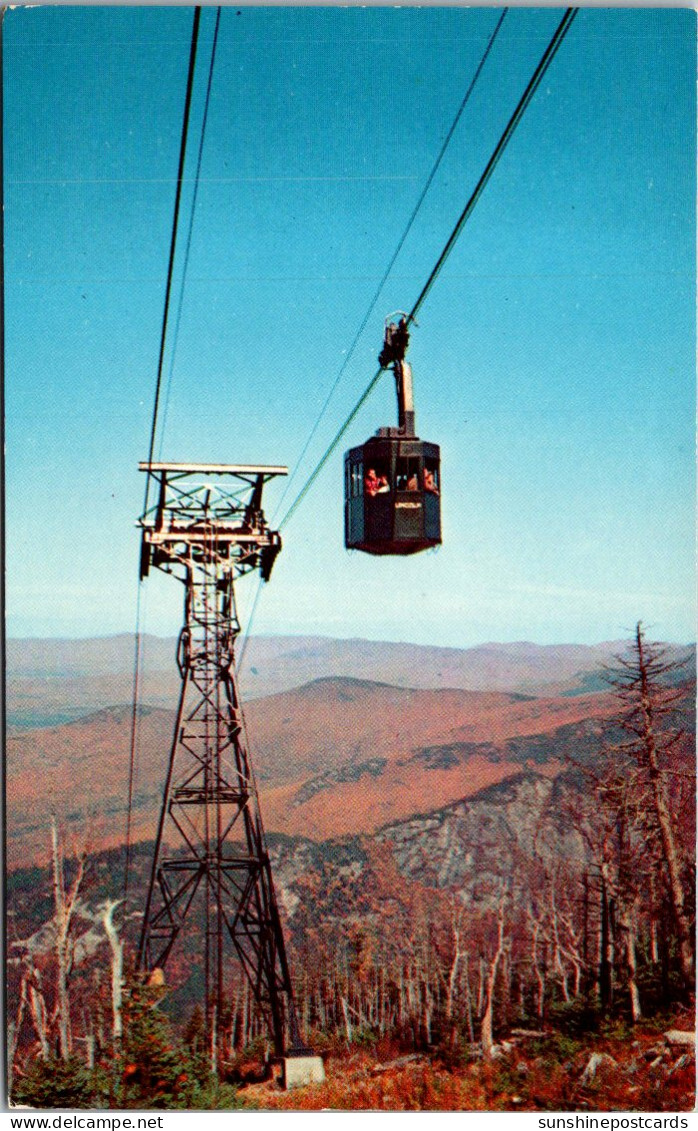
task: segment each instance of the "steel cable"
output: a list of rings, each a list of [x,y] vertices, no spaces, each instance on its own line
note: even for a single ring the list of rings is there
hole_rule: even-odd
[[[489,38],[483,54],[458,109],[407,223],[365,313],[334,381],[328,393],[283,491],[272,518],[273,525],[307,452],[334,394],[373,312],[387,280],[405,243],[443,159],[449,144],[464,112],[501,28],[509,8],[504,8]],[[235,670],[241,672],[263,583],[260,577],[258,582],[242,642],[240,653]],[[290,509],[283,521],[290,517]]]
[[[504,8],[488,40],[486,47],[429,174],[418,199],[384,273],[372,298],[332,386],[329,391],[278,503],[272,523],[279,511],[329,405],[330,402],[374,310],[381,293],[411,230],[452,138],[476,85],[509,9]]]
[[[194,11],[185,97],[172,228],[157,373],[149,446],[148,464],[152,466],[156,435],[159,400],[161,388],[176,246],[181,196],[198,41],[201,12],[201,7],[197,6]],[[124,900],[127,900],[131,857],[131,829],[139,712],[140,675],[142,643],[140,625],[141,593],[142,582],[139,580],[137,600],[132,713],[130,735],[128,789],[124,878]],[[147,513],[151,475],[147,472],[143,513]]]
[[[444,265],[504,151],[577,13],[578,9],[568,8],[544,52],[487,164],[423,288],[407,317],[408,325],[413,322]],[[298,508],[365,402],[377,384],[385,370],[380,366],[358,401],[317,464],[301,490],[279,524],[279,529],[283,529]]]
[[[178,305],[173,333],[162,417],[159,455],[161,459],[176,351],[183,305],[186,278],[190,254],[195,214],[196,210],[204,145],[208,116],[222,7],[218,5],[212,45],[207,85],[194,181],[194,184],[182,273]]]
[[[196,6],[194,14],[184,110],[173,218],[162,325],[155,392],[149,447],[148,464],[152,465],[155,446],[159,402],[163,371],[164,360],[177,238],[178,224],[187,142],[196,58],[201,11],[201,6]],[[149,489],[151,476],[148,472],[146,479],[144,509],[144,515],[148,508]]]
[[[140,715],[140,676],[142,665],[141,602],[142,586],[139,581],[137,593],[136,628],[134,635],[134,665],[132,706],[130,728],[129,763],[126,830],[125,837],[124,892],[124,902],[128,897],[131,857],[132,813],[135,776],[136,752],[138,748],[138,735]]]

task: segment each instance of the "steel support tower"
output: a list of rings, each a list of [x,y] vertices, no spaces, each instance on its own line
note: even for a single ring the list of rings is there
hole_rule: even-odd
[[[287,474],[284,467],[160,463],[141,463],[158,498],[139,521],[142,528],[141,578],[153,567],[175,576],[184,583],[184,624],[179,637],[177,659],[182,685],[160,812],[139,948],[139,968],[146,973],[164,967],[188,914],[198,907],[204,924],[203,947],[206,1029],[213,1068],[219,1059],[218,1025],[223,1003],[225,958],[231,942],[271,1034],[277,1058],[301,1052],[291,981],[252,766],[246,744],[244,725],[235,672],[234,648],[241,629],[236,610],[234,582],[241,576],[258,570],[266,581],[282,544],[278,533],[268,528],[262,508],[262,488],[273,477]]]

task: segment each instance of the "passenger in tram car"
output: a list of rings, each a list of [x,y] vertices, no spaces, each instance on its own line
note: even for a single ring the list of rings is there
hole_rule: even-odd
[[[366,494],[372,497],[377,494],[379,484],[379,480],[373,468],[367,470],[364,481],[365,490]]]
[[[405,489],[408,491],[418,491],[418,480],[416,472],[408,478]]]
[[[424,489],[428,492],[438,495],[439,493],[435,480],[434,473],[425,466],[423,474],[423,479]]]
[[[366,474],[364,482],[366,494],[372,497],[380,493],[384,493],[389,491],[389,486],[387,478],[384,475],[378,476],[373,468],[369,468]]]

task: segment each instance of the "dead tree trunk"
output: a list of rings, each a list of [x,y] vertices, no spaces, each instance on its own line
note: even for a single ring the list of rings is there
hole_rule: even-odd
[[[650,924],[650,961],[655,967],[659,962],[660,958],[659,954],[658,931],[658,924],[653,912]]]
[[[680,858],[666,795],[665,785],[659,765],[657,746],[653,725],[651,696],[647,668],[644,660],[642,634],[639,624],[636,632],[642,682],[642,696],[643,738],[645,745],[649,777],[652,789],[653,802],[661,837],[663,853],[669,879],[669,888],[678,937],[681,973],[686,984],[690,985],[692,980],[693,958],[690,929],[685,907],[685,900],[681,875]]]
[[[629,915],[626,937],[626,960],[628,985],[631,1001],[632,1019],[635,1024],[641,1019],[642,1014],[637,975],[636,941],[635,926],[632,914]]]
[[[681,856],[672,821],[666,784],[660,763],[660,751],[667,751],[676,739],[676,734],[662,734],[657,722],[670,710],[677,695],[666,686],[666,676],[677,668],[676,664],[663,661],[661,652],[645,642],[641,622],[636,627],[631,659],[620,661],[621,670],[612,684],[628,709],[620,721],[623,727],[633,738],[626,751],[647,774],[652,809],[658,828],[677,938],[680,970],[685,986],[691,986],[693,978],[693,954],[690,925],[681,873]]]
[[[352,1028],[349,1013],[349,1006],[346,997],[342,995],[341,998],[341,1004],[344,1018],[346,1038],[347,1045],[350,1045],[352,1041]]]
[[[453,1048],[456,1042],[457,1028],[454,1017],[454,1005],[458,984],[459,968],[463,953],[461,948],[462,944],[462,908],[457,908],[454,897],[451,904],[451,928],[453,944],[453,957],[446,985],[445,1020],[449,1031],[449,1043]]]
[[[498,929],[496,950],[490,965],[486,983],[485,1008],[481,1023],[481,1044],[484,1057],[491,1058],[493,1049],[493,1019],[494,991],[500,962],[504,953],[504,898],[503,894],[499,904],[497,921]]]
[[[79,857],[76,875],[67,894],[65,888],[62,854],[60,850],[55,816],[51,816],[51,827],[53,871],[53,884],[56,931],[55,947],[56,961],[56,1005],[55,1010],[58,1024],[59,1052],[61,1059],[66,1060],[70,1056],[71,1050],[70,1010],[68,992],[68,978],[70,959],[69,948],[70,944],[69,935],[71,921],[84,870],[85,852]]]
[[[50,1051],[48,1037],[48,1023],[46,1001],[38,985],[38,976],[36,970],[32,970],[29,984],[28,995],[30,1012],[39,1043],[42,1058],[45,1060],[49,1059]]]
[[[609,901],[606,878],[602,870],[601,883],[601,907],[599,973],[600,1002],[602,1012],[608,1012],[612,1004],[612,975],[610,917]]]
[[[540,923],[534,918],[532,910],[529,908],[529,916],[532,928],[531,945],[531,954],[532,964],[537,983],[536,1004],[536,1011],[539,1022],[543,1023],[545,1012],[545,978],[544,973],[540,966],[538,958],[538,940],[541,928]]]
[[[122,900],[109,900],[104,906],[102,916],[102,924],[112,952],[111,981],[112,1015],[112,1035],[115,1055],[120,1055],[123,1032],[122,1011],[123,971],[123,944],[113,923],[113,913]]]
[[[467,951],[465,953],[465,963],[464,967],[465,979],[466,1011],[467,1018],[469,1039],[472,1045],[475,1041],[473,1021],[472,1000],[469,973],[469,955]]]
[[[22,972],[20,988],[20,999],[15,1020],[8,1025],[7,1054],[7,1077],[9,1089],[11,1092],[14,1070],[14,1063],[27,1001],[27,981],[26,974]]]

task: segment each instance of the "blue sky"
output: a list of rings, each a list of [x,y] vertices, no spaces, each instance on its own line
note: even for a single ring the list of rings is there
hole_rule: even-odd
[[[420,314],[409,351],[415,375],[418,433],[442,446],[444,546],[403,561],[345,553],[342,543],[342,452],[395,420],[394,390],[387,374],[284,531],[284,549],[255,615],[254,631],[397,639],[464,647],[486,640],[593,641],[622,637],[640,617],[656,637],[684,641],[694,638],[695,13],[684,9],[582,9]],[[5,22],[6,488],[8,634],[65,636],[100,635],[134,629],[142,480],[136,464],[147,456],[192,18],[192,8],[42,8],[8,11]],[[159,452],[164,459],[295,464],[410,215],[499,15],[487,8],[239,8],[223,9],[182,313]],[[385,314],[412,306],[561,15],[561,9],[511,9],[421,210],[286,501],[291,499],[375,372]],[[216,9],[203,9],[181,230],[187,223]],[[173,635],[179,628],[181,592],[174,580],[150,577],[143,592],[146,630]],[[175,271],[175,303],[183,272],[181,253]],[[243,620],[253,589],[240,592]]]

